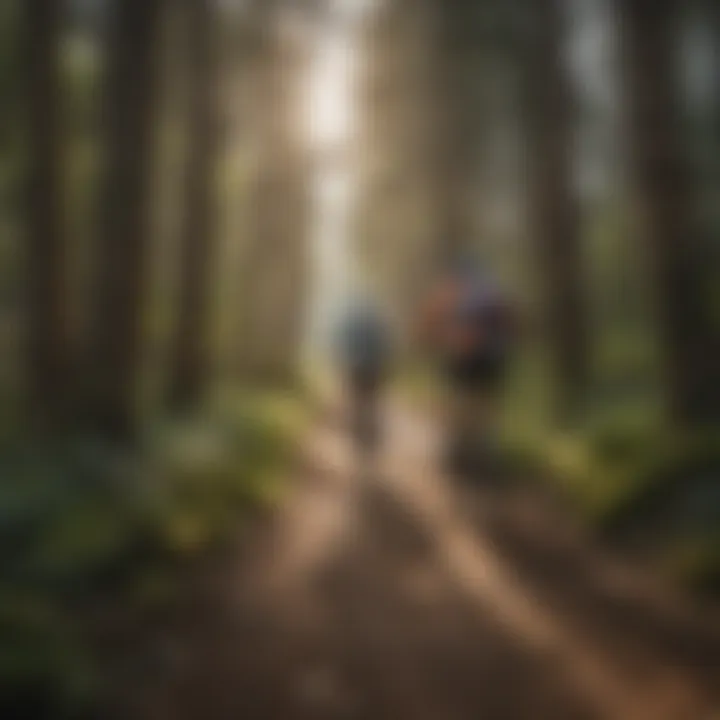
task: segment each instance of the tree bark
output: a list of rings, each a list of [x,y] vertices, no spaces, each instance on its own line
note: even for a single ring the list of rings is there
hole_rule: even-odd
[[[435,104],[434,114],[436,122],[436,193],[438,198],[440,262],[452,260],[473,247],[477,238],[472,220],[472,193],[476,170],[474,159],[479,140],[469,88],[477,80],[469,53],[476,47],[473,6],[461,0],[440,0],[436,9]]]
[[[675,53],[677,42],[676,22],[680,4],[677,0],[616,0],[621,39],[624,83],[632,177],[639,217],[639,229],[650,260],[655,289],[663,368],[670,419],[679,424],[686,424],[717,416],[720,363],[718,335],[710,320],[698,260],[698,239],[693,220],[693,185],[683,147],[680,93]]]
[[[26,361],[29,415],[32,426],[40,431],[58,429],[65,417],[68,365],[66,262],[66,241],[64,229],[62,166],[62,130],[61,75],[59,51],[63,6],[62,0],[23,0],[24,32],[27,74],[28,168],[26,195],[26,217],[27,245],[26,264],[28,293]]]
[[[212,264],[216,242],[217,161],[219,146],[219,69],[217,19],[215,0],[188,0],[185,20],[187,29],[187,46],[190,54],[189,133],[189,154],[187,162],[185,216],[182,233],[179,310],[170,378],[170,404],[177,408],[192,408],[200,402],[211,370],[210,347]]]
[[[529,206],[531,234],[536,245],[545,328],[549,339],[549,354],[555,389],[555,415],[562,423],[571,423],[581,410],[589,379],[587,307],[579,221],[579,210],[573,174],[573,151],[574,129],[572,94],[568,68],[563,53],[565,30],[561,0],[544,0],[533,7],[535,13],[525,63],[525,86]]]
[[[132,438],[138,428],[137,396],[142,357],[142,317],[148,249],[152,239],[153,176],[159,95],[158,91],[163,0],[116,0],[110,21],[108,64],[104,102],[105,154],[105,174],[101,188],[100,217],[97,236],[99,253],[89,341],[87,388],[88,419],[95,431],[114,439]]]
[[[303,49],[281,34],[280,5],[267,4],[257,22],[256,110],[253,119],[257,150],[248,246],[244,259],[243,286],[244,307],[240,309],[242,342],[245,346],[238,363],[239,370],[247,376],[272,381],[293,382],[297,371],[307,298],[306,283],[308,272],[308,170],[307,155],[302,146],[296,121],[298,72],[303,61]]]

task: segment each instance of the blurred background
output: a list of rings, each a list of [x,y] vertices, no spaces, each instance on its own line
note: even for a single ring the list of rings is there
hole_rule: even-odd
[[[471,248],[523,308],[525,333],[508,384],[502,415],[502,448],[512,466],[541,497],[562,498],[562,520],[636,560],[675,592],[713,607],[720,591],[720,5],[714,0],[2,0],[0,14],[0,713],[7,718],[141,717],[536,718],[531,706],[476,705],[470,696],[435,704],[417,699],[437,685],[400,658],[397,680],[371,710],[262,705],[289,696],[276,666],[229,659],[213,644],[217,682],[241,703],[240,677],[262,676],[247,706],[210,700],[153,706],[140,682],[168,675],[201,688],[200,671],[169,672],[166,650],[182,633],[166,626],[200,627],[213,612],[188,601],[210,566],[223,579],[241,562],[216,560],[242,530],[287,504],[308,475],[350,477],[315,448],[336,441],[342,426],[320,412],[332,399],[332,327],[339,310],[357,292],[371,293],[392,317],[398,351],[391,393],[413,423],[442,424],[434,399],[442,390],[412,336],[418,308],[437,274],[457,251]],[[640,604],[614,625],[619,644],[602,667],[622,677],[625,640],[666,661],[654,687],[698,687],[695,705],[615,705],[603,714],[576,714],[566,699],[547,699],[547,718],[703,720],[712,708],[720,644],[710,645],[711,614],[694,613],[696,629],[665,615],[640,639],[630,630],[651,606]],[[559,597],[577,609],[577,565],[548,545],[547,558],[502,561],[530,585],[522,596],[565,613],[531,585],[557,573]],[[359,531],[385,548],[364,562],[357,585],[391,588],[408,564],[391,532]],[[455,658],[458,678],[478,666],[447,633],[440,650],[428,641],[428,658]],[[390,657],[342,634],[325,643],[352,659]],[[539,675],[517,661],[503,677],[527,689]],[[468,686],[483,688],[483,677],[507,703],[518,694],[478,671]],[[590,601],[578,612],[594,633],[609,633]],[[310,536],[324,515],[311,502],[298,521]],[[400,459],[396,475],[420,476],[418,461]],[[441,540],[465,525],[459,520],[427,531]],[[603,564],[587,551],[578,567],[599,573]],[[390,412],[387,450],[425,440],[395,440]],[[399,552],[394,572],[366,571]],[[493,646],[488,631],[478,630],[477,646]],[[379,596],[365,602],[389,609],[391,601]],[[662,653],[653,642],[675,632]],[[398,510],[382,522],[404,526]],[[537,528],[531,546],[550,536]],[[256,618],[238,604],[237,618]]]

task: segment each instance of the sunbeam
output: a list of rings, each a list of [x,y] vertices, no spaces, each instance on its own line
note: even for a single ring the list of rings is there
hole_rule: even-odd
[[[367,1],[343,0],[331,8],[329,20],[323,27],[315,50],[308,77],[307,136],[313,159],[313,182],[314,214],[311,263],[313,275],[308,337],[310,354],[315,354],[326,344],[334,310],[341,302],[353,279],[351,218],[356,182],[349,160],[356,137],[356,83],[361,60],[358,48],[359,21],[370,5]]]

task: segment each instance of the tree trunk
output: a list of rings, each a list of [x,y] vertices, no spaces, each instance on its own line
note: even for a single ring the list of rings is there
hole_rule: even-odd
[[[377,13],[365,31],[362,53],[368,59],[362,66],[358,100],[357,143],[352,160],[357,180],[351,212],[353,271],[360,277],[371,278],[374,291],[392,306],[401,327],[411,327],[417,306],[438,271],[437,264],[449,250],[447,221],[450,213],[446,202],[443,164],[444,150],[439,123],[445,121],[445,106],[437,101],[441,90],[437,63],[441,56],[438,33],[436,0],[396,0]],[[407,339],[401,332],[397,344],[404,349]]]
[[[573,175],[573,150],[574,130],[571,86],[563,50],[565,31],[561,0],[543,0],[534,10],[535,14],[525,61],[525,87],[529,200],[531,230],[537,253],[545,328],[548,335],[550,359],[555,388],[555,415],[562,423],[570,423],[576,418],[582,406],[589,375],[587,310],[577,198]]]
[[[253,121],[257,145],[257,163],[253,180],[253,205],[250,211],[250,238],[245,256],[241,337],[245,347],[238,364],[241,371],[252,377],[291,383],[296,376],[306,305],[308,206],[308,163],[302,145],[296,120],[298,108],[298,74],[303,58],[303,49],[281,33],[281,7],[269,5],[258,21],[256,108]]]
[[[26,87],[28,106],[28,178],[26,204],[28,305],[26,362],[30,421],[34,428],[40,430],[54,430],[62,423],[66,409],[67,369],[67,321],[66,254],[62,189],[61,76],[59,50],[63,5],[62,0],[24,0],[23,6],[25,23],[24,29],[27,75]]]
[[[170,403],[177,408],[191,408],[200,402],[210,371],[210,303],[213,253],[216,237],[217,162],[219,138],[219,67],[217,21],[215,0],[189,0],[185,20],[187,28],[187,46],[190,54],[189,139],[190,146],[187,164],[185,216],[182,232],[181,270],[179,309],[170,380]]]
[[[628,142],[632,159],[631,171],[639,214],[639,228],[652,265],[658,315],[663,368],[668,395],[668,408],[671,419],[679,424],[698,421],[716,413],[718,406],[719,342],[709,317],[698,265],[698,239],[693,226],[693,188],[683,146],[683,133],[675,52],[677,45],[676,21],[680,3],[675,0],[617,0],[625,86],[625,101],[628,114]]]
[[[157,121],[161,25],[163,0],[115,0],[111,19],[104,109],[105,147],[105,175],[101,189],[98,235],[99,253],[89,341],[88,396],[88,419],[96,431],[115,439],[131,439],[137,429],[137,394],[142,355],[143,303],[148,249],[152,238],[152,191]]]
[[[439,220],[440,261],[452,260],[475,245],[475,229],[472,221],[473,191],[476,169],[474,160],[478,142],[478,135],[469,88],[477,79],[470,54],[476,48],[473,33],[473,7],[462,0],[440,0],[437,9],[436,29],[435,86],[436,180]]]

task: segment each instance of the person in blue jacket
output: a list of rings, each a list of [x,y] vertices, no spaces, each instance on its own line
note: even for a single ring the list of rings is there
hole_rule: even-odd
[[[350,407],[352,435],[360,451],[364,453],[372,453],[377,447],[380,437],[380,400],[388,374],[391,351],[390,329],[386,318],[372,299],[362,296],[353,301],[341,319],[336,337],[336,356]]]

